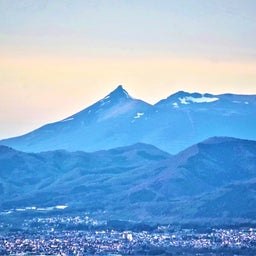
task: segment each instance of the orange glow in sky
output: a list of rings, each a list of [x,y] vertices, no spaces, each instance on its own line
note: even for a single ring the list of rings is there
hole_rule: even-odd
[[[132,1],[80,1],[58,1],[21,1],[0,1],[0,8],[5,10],[0,20],[0,139],[22,134],[32,130],[46,123],[57,121],[77,112],[102,98],[121,84],[134,98],[139,98],[152,104],[180,90],[196,92],[219,94],[223,93],[256,94],[256,2],[248,0],[240,1],[204,0],[192,1],[182,0],[156,1]]]

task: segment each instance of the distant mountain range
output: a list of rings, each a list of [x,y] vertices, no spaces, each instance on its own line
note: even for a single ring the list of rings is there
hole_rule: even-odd
[[[227,94],[219,95],[179,92],[153,105],[132,97],[119,85],[113,92],[91,106],[61,121],[46,125],[25,135],[0,141],[0,194],[0,210],[15,209],[31,209],[64,205],[70,211],[85,211],[105,219],[117,219],[169,223],[195,222],[202,223],[234,223],[255,222],[256,206],[256,96]]]
[[[170,223],[195,222],[216,224],[221,223],[225,224],[251,222],[255,221],[256,209],[256,141],[251,141],[225,137],[214,137],[190,147],[176,155],[171,155],[151,145],[139,143],[130,146],[88,153],[79,151],[71,153],[62,150],[39,153],[26,153],[14,150],[6,146],[0,146],[0,206],[2,210],[29,207],[44,207],[58,205],[66,205],[71,211],[82,210],[106,219],[117,219],[143,221],[158,223]],[[123,97],[122,102],[128,101],[134,106],[147,106],[142,102]],[[78,119],[82,113],[71,118]],[[98,109],[97,105],[88,110]],[[111,113],[105,110],[105,116]],[[95,120],[100,117],[94,115]]]
[[[181,92],[176,93],[154,105],[133,98],[124,90],[122,86],[118,86],[116,89],[104,98],[87,108],[78,113],[68,117],[58,122],[48,124],[25,135],[0,141],[0,145],[6,145],[25,152],[37,152],[61,149],[72,151],[81,150],[90,152],[124,146],[137,143],[144,143],[154,145],[170,153],[176,153],[184,149],[189,146],[213,136],[227,136],[245,139],[256,140],[256,96],[227,94],[218,95]]]

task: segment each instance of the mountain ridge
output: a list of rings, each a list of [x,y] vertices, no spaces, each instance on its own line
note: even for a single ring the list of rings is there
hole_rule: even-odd
[[[210,224],[214,217],[214,224],[233,221],[254,221],[256,200],[255,194],[256,166],[256,141],[251,141],[232,138],[216,138],[209,138],[210,143],[201,142],[173,156],[151,145],[139,144],[91,153],[81,152],[53,151],[41,153],[26,153],[17,151],[4,146],[0,146],[0,205],[3,210],[31,207],[48,207],[56,205],[66,205],[69,211],[85,211],[100,218],[146,221],[154,223],[173,223],[192,222],[196,219]],[[239,207],[246,204],[239,204],[244,199],[248,207]]]
[[[79,150],[92,152],[97,150],[106,149],[123,146],[140,142],[145,143],[152,144],[170,153],[174,154],[196,143],[213,136],[228,136],[237,138],[255,140],[256,138],[256,95],[245,95],[223,94],[217,95],[211,94],[189,93],[182,91],[175,93],[153,105],[147,103],[141,100],[131,97],[120,84],[116,89],[100,100],[75,114],[61,120],[41,127],[24,135],[7,139],[1,140],[0,144],[6,145],[27,152],[38,152],[50,150],[63,149],[71,151]]]

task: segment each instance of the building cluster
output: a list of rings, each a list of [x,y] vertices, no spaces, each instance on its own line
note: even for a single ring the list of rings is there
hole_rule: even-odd
[[[237,228],[233,229],[229,228],[200,230],[166,226],[159,226],[154,229],[145,231],[145,229],[138,230],[120,227],[115,228],[108,226],[108,222],[92,218],[86,214],[79,216],[72,216],[58,215],[56,216],[44,215],[26,218],[21,221],[20,225],[17,229],[17,222],[0,221],[0,255],[114,255],[177,255],[221,255],[224,251],[225,255],[234,255],[235,251],[237,255],[256,255],[256,229],[252,228]]]
[[[219,253],[223,251],[232,253],[224,255],[232,255],[235,249],[238,253],[246,250],[246,255],[255,255],[256,251],[256,230],[249,228],[241,228],[239,229],[213,229],[208,232],[201,232],[191,229],[183,229],[172,231],[158,229],[152,232],[148,231],[142,231],[138,232],[130,231],[100,230],[102,231],[93,230],[88,231],[78,230],[46,230],[30,231],[2,232],[0,235],[0,255],[66,255],[141,255],[145,254],[158,255],[162,254],[171,255],[173,251],[178,250],[185,253],[180,255],[193,255],[196,251],[198,255],[206,255],[199,253],[207,252],[211,252],[211,255],[221,255]]]
[[[30,230],[34,227],[40,227],[46,229],[52,228],[52,229],[65,227],[69,228],[71,227],[76,228],[83,227],[81,228],[88,227],[94,227],[105,226],[107,225],[107,221],[103,220],[97,220],[91,217],[86,214],[82,215],[74,216],[64,216],[60,215],[45,217],[37,217],[25,219],[22,225],[23,228],[30,229]]]

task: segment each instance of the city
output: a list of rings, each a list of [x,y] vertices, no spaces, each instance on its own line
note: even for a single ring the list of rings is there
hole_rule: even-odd
[[[25,218],[19,228],[15,228],[12,224],[0,223],[1,230],[0,237],[0,255],[255,255],[256,251],[256,228],[245,227],[235,228],[189,228],[167,225],[158,225],[150,228],[146,225],[143,231],[143,226],[133,226],[129,229],[120,228],[111,226],[107,221],[98,221],[85,214],[83,215],[73,216],[61,215],[41,217],[33,217]]]

